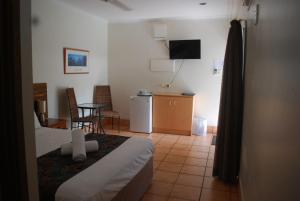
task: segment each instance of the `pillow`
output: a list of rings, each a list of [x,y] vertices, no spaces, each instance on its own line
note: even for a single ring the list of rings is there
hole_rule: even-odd
[[[40,123],[38,118],[37,117],[36,113],[34,112],[33,111],[34,115],[34,122],[35,128],[41,128],[42,127]]]

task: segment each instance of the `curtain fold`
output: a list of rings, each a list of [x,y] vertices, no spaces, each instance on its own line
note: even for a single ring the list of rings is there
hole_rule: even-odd
[[[243,106],[243,88],[244,90],[243,81],[243,43],[242,28],[240,22],[236,20],[233,20],[229,31],[225,56],[223,71],[222,85],[220,103],[218,124],[217,139],[213,170],[213,175],[226,182],[231,183],[237,182],[239,171],[241,144],[242,128]]]

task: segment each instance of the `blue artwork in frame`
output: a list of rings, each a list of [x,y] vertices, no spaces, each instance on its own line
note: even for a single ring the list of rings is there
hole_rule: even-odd
[[[72,54],[68,54],[68,65],[71,66],[77,67],[78,65],[78,67],[83,66],[81,67],[86,67],[87,63],[87,56],[85,55]]]
[[[64,48],[64,73],[67,74],[78,74],[89,73],[88,66],[88,57],[89,51],[85,50],[70,48]]]

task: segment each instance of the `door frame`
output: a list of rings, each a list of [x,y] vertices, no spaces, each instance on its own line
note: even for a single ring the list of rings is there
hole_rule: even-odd
[[[0,62],[1,67],[0,71],[1,117],[1,134],[0,149],[2,154],[1,173],[0,200],[11,200],[38,201],[38,189],[34,134],[33,117],[32,86],[31,25],[31,0],[2,0],[0,3],[0,45],[2,56]]]

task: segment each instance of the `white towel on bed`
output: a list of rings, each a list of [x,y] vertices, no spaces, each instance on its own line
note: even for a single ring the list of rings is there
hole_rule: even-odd
[[[92,141],[87,141],[85,142],[86,152],[88,153],[98,151],[99,148],[98,141],[94,140]],[[61,155],[71,155],[73,151],[72,145],[71,141],[70,143],[66,143],[61,145]]]
[[[76,130],[72,131],[72,157],[74,161],[79,162],[84,161],[86,158],[86,151],[85,140],[83,131],[78,129],[79,130]]]

